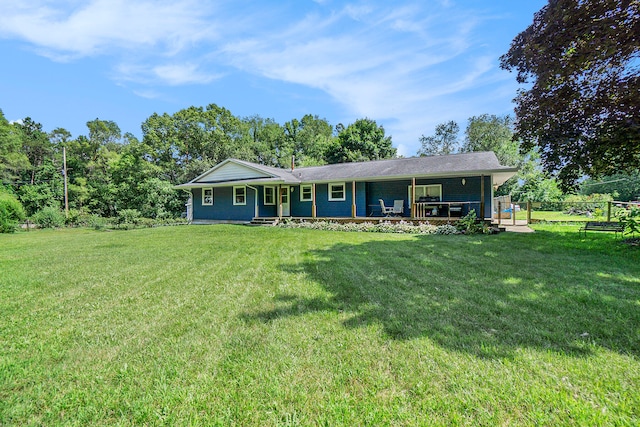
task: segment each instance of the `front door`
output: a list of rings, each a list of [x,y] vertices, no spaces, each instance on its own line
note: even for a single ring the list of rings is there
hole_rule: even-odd
[[[290,187],[288,186],[282,186],[280,189],[281,194],[280,195],[281,206],[282,208],[281,216],[290,216],[290,202],[289,198],[290,194]]]

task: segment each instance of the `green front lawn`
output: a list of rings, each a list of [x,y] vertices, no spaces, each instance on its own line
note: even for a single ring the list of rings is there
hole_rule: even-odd
[[[0,425],[488,425],[639,425],[640,416],[640,249],[626,246],[609,233],[592,233],[580,239],[576,226],[537,226],[534,234],[505,233],[495,236],[423,236],[333,232],[233,226],[185,226],[127,231],[57,230],[0,235]]]

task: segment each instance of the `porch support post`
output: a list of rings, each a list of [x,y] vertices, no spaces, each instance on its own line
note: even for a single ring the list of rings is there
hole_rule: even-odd
[[[282,219],[283,206],[282,205],[282,189],[281,185],[278,185],[278,215],[279,219]]]
[[[351,211],[352,215],[352,219],[356,217],[356,184],[355,180],[353,181],[352,182],[352,207]]]
[[[312,185],[312,218],[316,218],[317,213],[316,210],[316,185],[314,182]]]
[[[411,211],[411,217],[414,218],[416,217],[416,206],[415,195],[416,181],[415,177],[412,178],[411,191],[411,201],[412,201],[410,209]]]
[[[484,222],[485,216],[485,176],[481,174],[481,200],[480,213],[480,217]]]

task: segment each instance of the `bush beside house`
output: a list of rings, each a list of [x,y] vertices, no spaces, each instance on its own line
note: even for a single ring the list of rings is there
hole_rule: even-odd
[[[25,219],[25,212],[23,207],[19,200],[14,195],[0,190],[0,233],[11,233],[15,231],[19,223]]]

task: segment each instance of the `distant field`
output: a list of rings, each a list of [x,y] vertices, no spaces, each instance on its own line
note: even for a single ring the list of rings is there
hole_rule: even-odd
[[[599,221],[607,221],[606,212],[600,215],[594,215],[592,216],[568,214],[560,211],[539,211],[533,210],[531,216],[533,220],[554,222],[552,221],[563,222],[576,222]],[[527,219],[527,210],[516,212],[516,219],[521,220]],[[617,221],[614,215],[612,215],[611,221]],[[508,219],[504,220],[508,222]]]
[[[578,237],[578,226],[538,225],[534,234],[504,233],[492,236],[420,236],[223,226],[185,226],[110,232],[76,229],[32,231],[0,236],[0,425],[217,425],[224,426],[329,425],[523,425],[640,425],[640,251],[603,232]]]

